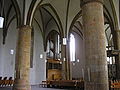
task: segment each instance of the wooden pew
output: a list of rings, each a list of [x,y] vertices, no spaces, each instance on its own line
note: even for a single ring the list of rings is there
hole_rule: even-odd
[[[2,86],[2,77],[0,77],[0,86]]]
[[[41,85],[40,83],[39,86],[40,87],[48,87],[50,85],[50,81],[48,80],[46,81],[42,81]]]
[[[41,81],[44,83],[40,84],[40,86],[44,87],[48,86],[46,87],[60,87],[58,88],[65,87],[78,88],[82,88],[83,90],[84,86],[84,81],[78,80],[52,80],[48,81]]]
[[[6,86],[7,82],[7,77],[4,77],[2,81],[2,86]]]
[[[14,84],[14,80],[12,80],[12,76],[11,78],[10,76],[8,80],[7,77],[4,77],[3,80],[1,76],[0,79],[0,87],[8,86],[12,86]]]
[[[116,80],[117,81],[111,81],[111,88],[116,89],[120,89],[120,81]]]
[[[14,80],[11,78],[13,77],[9,77],[9,80],[7,80],[7,84],[8,86],[12,86],[14,84]]]

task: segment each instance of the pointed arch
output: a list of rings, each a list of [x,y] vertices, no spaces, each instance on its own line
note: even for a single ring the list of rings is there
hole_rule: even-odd
[[[81,9],[78,13],[73,19],[68,32],[69,33],[72,28],[77,20],[78,19],[82,16],[82,11]]]
[[[45,43],[44,49],[46,52],[47,48],[47,43],[49,36],[50,38],[51,33],[53,33],[53,32],[58,34],[59,35],[61,34],[55,30],[51,30],[48,34],[46,38]],[[61,36],[60,37],[61,39]]]
[[[36,10],[39,8],[48,6],[53,12],[55,15],[57,19],[58,20],[56,20],[49,10],[46,9],[48,13],[52,16],[56,23],[59,29],[61,37],[62,35],[63,37],[63,29],[61,21],[58,14],[57,13],[54,7],[49,3],[41,4],[43,0],[41,0],[37,6],[36,7],[36,9],[35,7],[35,5],[37,1],[38,0],[33,0],[31,3],[28,13],[27,18],[27,25],[30,25],[31,26],[32,21]],[[35,9],[35,11],[34,9],[33,11],[34,7]],[[58,21],[58,22],[57,23],[57,21]]]
[[[19,6],[16,0],[11,0],[13,4],[16,14],[17,20],[17,27],[21,26],[21,14]]]

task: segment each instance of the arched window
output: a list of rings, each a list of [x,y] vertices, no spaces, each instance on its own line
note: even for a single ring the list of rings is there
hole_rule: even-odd
[[[75,38],[73,34],[70,34],[70,59],[71,61],[75,61]]]

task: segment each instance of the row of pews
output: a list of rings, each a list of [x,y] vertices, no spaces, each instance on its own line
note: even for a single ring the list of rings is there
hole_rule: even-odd
[[[83,88],[84,90],[84,81],[82,80],[48,80],[46,81],[42,81],[42,83],[38,85],[41,87],[55,87],[62,88],[66,87],[73,88],[78,88],[82,90]],[[0,87],[11,86],[13,86],[14,82],[14,79],[13,81],[12,77],[7,78],[9,77],[2,77],[4,78],[0,77]],[[110,88],[113,89],[120,89],[120,80],[116,80],[108,82],[110,83]]]
[[[115,81],[110,81],[111,87],[111,89],[119,89],[120,90],[120,80],[113,80]]]
[[[40,87],[53,87],[51,88],[57,87],[59,88],[64,87],[62,88],[67,87],[72,88],[70,87],[75,88],[77,88],[81,90],[84,90],[84,81],[82,80],[48,80],[46,81],[42,81],[42,84],[41,82]],[[109,82],[110,86],[110,90],[114,90],[112,89],[116,90],[120,90],[120,80],[114,80],[116,81],[111,81]]]
[[[84,87],[84,81],[80,80],[50,80],[46,81],[42,81],[42,84],[41,82],[40,87],[52,87],[65,88],[63,87],[67,88],[65,87],[70,88],[78,88],[82,90]]]
[[[13,81],[12,77],[7,78],[9,77],[3,77],[5,78],[0,77],[0,87],[11,86],[13,86],[14,82],[14,79]]]

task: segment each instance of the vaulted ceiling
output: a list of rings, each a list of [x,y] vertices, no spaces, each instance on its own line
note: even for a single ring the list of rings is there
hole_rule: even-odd
[[[80,34],[82,28],[81,13],[82,12],[80,6],[80,0],[0,0],[0,9],[1,13],[0,14],[5,17],[4,32],[3,36],[6,37],[8,28],[13,19],[15,19],[17,20],[17,24],[16,28],[22,25],[29,25],[33,27],[33,22],[37,24],[44,37],[48,35],[50,31],[55,30],[60,33],[61,36],[64,37],[68,37],[69,33],[70,30],[74,28],[75,31],[75,29],[80,32],[78,33]],[[119,0],[104,0],[104,8],[105,22],[113,22],[110,24],[113,24],[114,28],[118,28],[119,24],[119,12]],[[79,30],[77,29],[78,27],[79,29]]]

